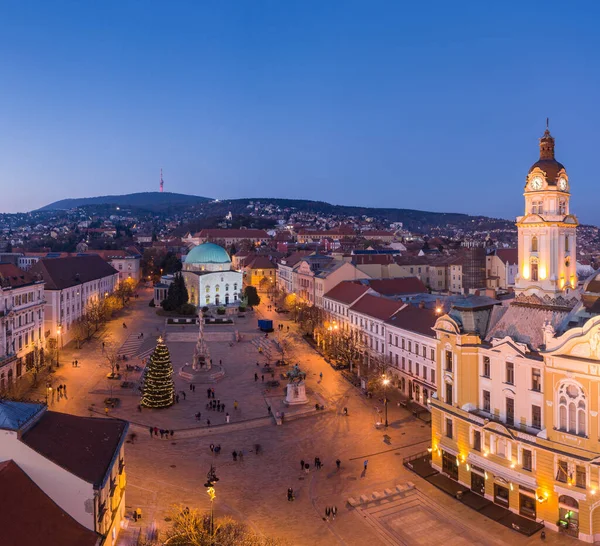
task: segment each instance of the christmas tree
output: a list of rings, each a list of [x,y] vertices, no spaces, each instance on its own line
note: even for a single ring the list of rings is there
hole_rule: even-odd
[[[150,408],[162,408],[171,406],[174,401],[174,393],[173,368],[171,362],[169,351],[160,336],[157,345],[153,353],[150,358],[150,361],[144,375],[144,379],[142,393],[141,405]]]

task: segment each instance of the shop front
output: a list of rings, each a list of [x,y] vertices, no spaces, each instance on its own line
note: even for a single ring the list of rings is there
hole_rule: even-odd
[[[537,513],[536,508],[536,500],[535,491],[520,485],[519,490],[519,513],[520,515],[531,519],[536,520]]]
[[[578,501],[571,497],[566,495],[561,495],[559,498],[559,519],[557,523],[559,531],[570,536],[577,538],[579,534],[579,505]]]
[[[442,450],[442,468],[443,472],[449,475],[453,479],[457,481],[459,476],[458,469],[456,462],[456,456],[446,451]]]
[[[484,469],[473,465],[471,467],[471,490],[475,493],[481,496],[485,496],[485,473]]]
[[[509,492],[508,483],[501,478],[497,477],[494,486],[494,503],[505,508],[509,508]]]

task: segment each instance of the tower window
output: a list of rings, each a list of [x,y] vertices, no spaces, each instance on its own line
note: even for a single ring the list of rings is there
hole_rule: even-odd
[[[565,252],[569,252],[569,237],[567,236],[565,236]]]
[[[532,214],[540,214],[543,212],[543,208],[542,201],[533,201],[532,204],[532,211],[531,209]]]
[[[566,214],[566,205],[565,201],[561,199],[559,202],[559,214],[563,215]]]
[[[531,280],[534,281],[538,281],[539,278],[538,273],[538,263],[532,263],[531,266]]]
[[[538,239],[535,235],[532,239],[531,244],[531,251],[534,252],[538,252]]]

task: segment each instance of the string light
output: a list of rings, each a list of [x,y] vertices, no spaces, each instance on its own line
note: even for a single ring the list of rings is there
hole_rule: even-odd
[[[171,406],[174,401],[175,391],[173,377],[173,368],[171,362],[169,351],[160,336],[157,345],[152,355],[144,376],[141,405],[150,408],[162,408]]]

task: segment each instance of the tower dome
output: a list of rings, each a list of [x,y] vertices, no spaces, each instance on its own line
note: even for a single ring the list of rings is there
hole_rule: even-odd
[[[565,167],[555,159],[555,140],[549,131],[548,124],[542,137],[539,142],[540,152],[540,159],[530,167],[529,172],[530,173],[537,168],[543,171],[547,184],[551,186],[556,186],[559,178],[560,171],[565,171]]]

